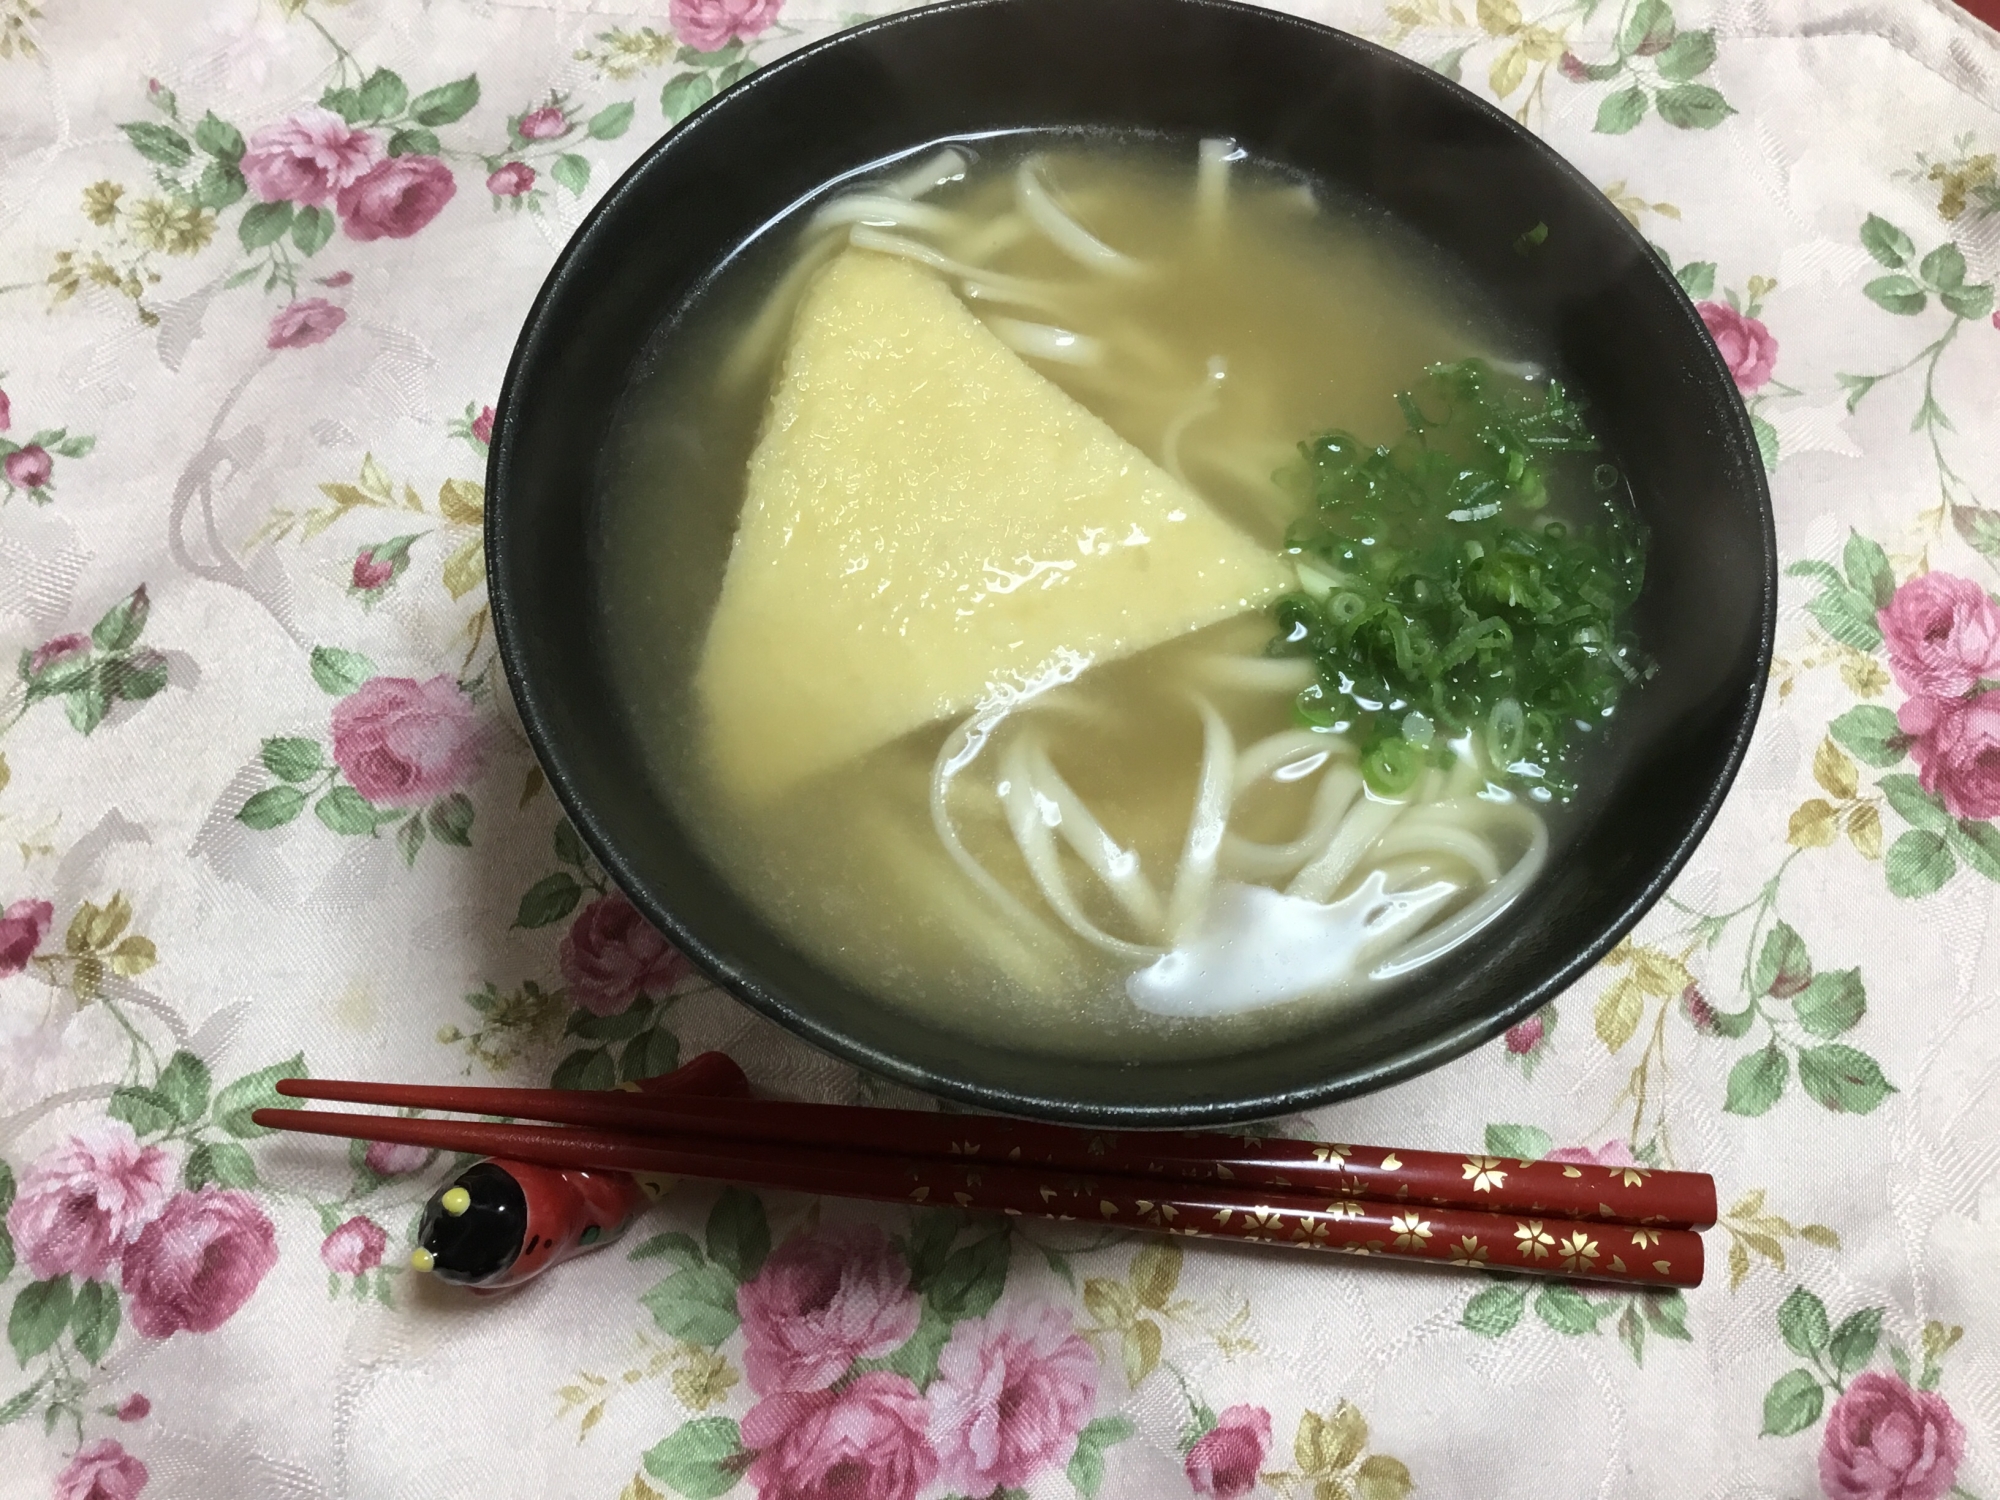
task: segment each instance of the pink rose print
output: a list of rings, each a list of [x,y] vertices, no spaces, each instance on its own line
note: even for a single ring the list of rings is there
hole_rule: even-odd
[[[1896,1376],[1870,1371],[1857,1375],[1829,1413],[1818,1467],[1823,1493],[1831,1500],[1939,1500],[1951,1491],[1963,1453],[1966,1432],[1943,1397],[1933,1392],[1917,1391]]]
[[[4,472],[8,481],[19,489],[36,490],[47,484],[52,476],[53,462],[51,455],[40,445],[29,444],[7,455],[4,461]]]
[[[1912,738],[1911,752],[1918,765],[1920,781],[1925,790],[1938,797],[1955,818],[1979,820],[2000,817],[2000,690],[1991,690],[1970,699],[1912,697],[1897,712],[1898,727]]]
[[[384,159],[339,192],[336,205],[347,236],[358,241],[411,237],[428,225],[456,193],[456,184],[449,168],[437,157],[414,155]]]
[[[1259,1470],[1269,1450],[1271,1439],[1271,1417],[1263,1408],[1247,1405],[1234,1405],[1221,1412],[1218,1425],[1196,1442],[1184,1461],[1184,1470],[1195,1493],[1227,1500],[1247,1494],[1257,1486]]]
[[[318,280],[320,285],[337,289],[350,285],[354,280],[352,272],[343,270]]]
[[[736,1302],[746,1337],[744,1364],[752,1390],[761,1393],[816,1390],[832,1385],[855,1359],[883,1356],[903,1344],[915,1330],[920,1316],[919,1298],[911,1289],[908,1267],[875,1224],[831,1226],[786,1241],[770,1255],[758,1275],[739,1289]]]
[[[700,52],[716,52],[733,40],[748,40],[760,34],[772,24],[781,9],[783,0],[669,0],[669,20],[673,33],[686,45]]]
[[[1896,681],[1910,696],[1961,697],[1975,690],[1982,679],[2000,680],[2000,606],[1972,579],[1931,571],[1915,577],[1897,589],[1889,603],[1877,614]]]
[[[1763,322],[1723,303],[1704,301],[1695,306],[1716,344],[1740,392],[1749,396],[1771,379],[1779,344]]]
[[[1546,1028],[1544,1019],[1539,1013],[1508,1029],[1504,1038],[1506,1050],[1514,1055],[1526,1055],[1533,1052],[1543,1041]]]
[[[1690,983],[1684,990],[1681,997],[1684,1010],[1690,1021],[1701,1033],[1709,1035],[1717,1034],[1720,1028],[1717,1012],[1696,983]]]
[[[395,578],[397,569],[394,559],[379,559],[375,548],[363,548],[356,554],[351,573],[351,588],[361,592],[371,592],[385,586]]]
[[[266,346],[273,349],[306,347],[324,342],[345,323],[347,315],[343,309],[324,299],[315,297],[295,301],[277,313],[272,319]]]
[[[360,1275],[381,1265],[387,1242],[386,1232],[365,1215],[348,1219],[325,1238],[320,1251],[321,1259],[328,1269],[338,1274]]]
[[[1594,1150],[1586,1147],[1567,1147],[1549,1152],[1545,1160],[1579,1164],[1593,1164],[1607,1166],[1635,1166],[1639,1164],[1624,1140],[1610,1140]]]
[[[323,206],[368,173],[381,159],[380,147],[368,133],[349,125],[339,114],[319,106],[309,106],[277,124],[253,134],[239,166],[251,190],[263,201],[289,201],[302,205]]]
[[[211,1332],[233,1316],[249,1299],[278,1259],[274,1226],[253,1197],[242,1190],[210,1188],[177,1194],[128,1248],[123,1258],[121,1282],[133,1326],[145,1338],[164,1339],[179,1331]]]
[[[490,405],[482,407],[478,415],[471,424],[471,433],[481,444],[490,444],[495,416],[494,408]]]
[[[334,760],[358,794],[379,807],[416,807],[465,786],[476,776],[481,764],[477,722],[470,703],[451,676],[439,675],[421,683],[409,678],[375,677],[335,705],[331,718]]]
[[[45,937],[53,918],[53,906],[49,902],[33,898],[21,898],[8,905],[0,914],[0,979],[19,973],[24,970]]]
[[[364,1155],[364,1162],[371,1171],[385,1177],[405,1174],[420,1169],[428,1160],[430,1153],[426,1147],[382,1142],[369,1143]]]
[[[570,999],[597,1016],[624,1013],[641,993],[661,998],[692,969],[689,961],[636,911],[625,897],[616,893],[594,900],[580,912],[559,945],[558,958]]]
[[[150,1414],[152,1407],[150,1400],[142,1393],[134,1392],[116,1409],[116,1419],[127,1424],[143,1420]]]
[[[149,1472],[144,1462],[124,1450],[115,1439],[95,1439],[83,1445],[56,1478],[53,1491],[54,1500],[135,1500],[148,1481]]]
[[[160,1212],[172,1191],[173,1165],[166,1152],[155,1146],[142,1146],[129,1125],[112,1119],[92,1123],[40,1157],[23,1177],[6,1222],[18,1253],[37,1280],[69,1274],[81,1279],[100,1279]]]
[[[88,636],[80,632],[74,632],[51,639],[36,650],[30,659],[28,673],[30,677],[36,676],[64,660],[87,652],[90,644]]]
[[[0,389],[0,433],[9,430],[11,426],[11,404],[5,391]]]
[[[532,189],[536,180],[536,174],[533,168],[522,162],[509,162],[496,169],[487,179],[486,186],[491,193],[500,197],[517,197],[525,194]]]
[[[552,139],[563,135],[569,128],[569,122],[563,108],[551,105],[536,109],[523,116],[517,126],[518,134],[525,140],[539,140]]]
[[[740,1426],[743,1446],[756,1454],[747,1473],[761,1500],[912,1500],[936,1475],[937,1459],[926,1437],[927,1414],[923,1397],[906,1377],[880,1370],[862,1375],[839,1391],[781,1392],[766,1397],[749,1411]]]
[[[941,1477],[948,1486],[969,1495],[986,1495],[998,1488],[1017,1488],[1048,1468],[1067,1462],[1096,1401],[1098,1369],[1093,1351],[1076,1332],[1069,1312],[1045,1304],[996,1310],[985,1317],[958,1323],[940,1356],[936,1381],[930,1388],[932,1444],[939,1456]]]

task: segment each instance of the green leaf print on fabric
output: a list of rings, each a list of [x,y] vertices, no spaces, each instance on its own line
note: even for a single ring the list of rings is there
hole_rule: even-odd
[[[480,97],[480,86],[476,75],[468,76],[426,91],[410,101],[409,113],[419,126],[432,127],[454,123],[461,119],[477,105]]]
[[[1822,1414],[1824,1391],[1819,1381],[1810,1370],[1801,1368],[1790,1372],[1776,1382],[1764,1398],[1762,1435],[1789,1436],[1818,1423]]]
[[[1877,606],[1873,603],[1872,578],[1856,583],[1846,581],[1824,564],[1799,562],[1787,569],[1788,574],[1814,578],[1822,584],[1820,592],[1808,602],[1808,608],[1823,630],[1835,640],[1864,652],[1876,652],[1882,645],[1881,633],[1875,618]]]
[[[297,737],[279,737],[265,740],[259,756],[266,769],[283,781],[293,783],[311,782],[324,772],[326,762],[321,746],[314,740]]]
[[[689,1343],[711,1349],[719,1345],[737,1329],[736,1289],[741,1282],[754,1276],[771,1249],[770,1231],[761,1199],[744,1189],[728,1188],[718,1197],[708,1216],[705,1251],[686,1236],[659,1236],[639,1248],[648,1256],[667,1255],[679,1268],[639,1297],[663,1332]]]
[[[611,140],[621,137],[629,127],[636,113],[636,106],[628,100],[605,106],[591,117],[586,126],[587,133],[592,139]]]
[[[1802,1027],[1815,1036],[1829,1038],[1841,1035],[1859,1023],[1866,1011],[1866,997],[1858,969],[1816,974],[1794,1001],[1795,1013]]]
[[[186,138],[172,128],[152,122],[125,123],[119,127],[127,137],[134,149],[147,160],[175,172],[186,166],[192,158],[193,150]]]
[[[716,1348],[735,1331],[739,1323],[735,1304],[736,1280],[725,1268],[710,1263],[681,1271],[654,1286],[638,1298],[662,1330],[673,1337],[701,1347]]]
[[[1830,1337],[1830,1325],[1825,1307],[1817,1296],[1802,1286],[1795,1288],[1782,1303],[1777,1314],[1778,1329],[1788,1348],[1803,1358],[1814,1359],[1825,1349]]]
[[[955,1322],[965,1318],[984,1316],[998,1300],[1005,1283],[1010,1260],[1011,1242],[1004,1228],[951,1252],[923,1290],[926,1299],[944,1321]]]
[[[724,1190],[717,1200],[708,1218],[706,1233],[708,1257],[742,1281],[754,1278],[771,1250],[771,1234],[762,1201],[753,1193],[732,1187]]]
[[[1879,769],[1900,763],[1907,755],[1909,738],[1900,731],[1894,712],[1878,705],[1862,704],[1845,712],[1830,723],[1829,732],[1833,738],[1866,764]]]
[[[570,915],[582,897],[584,888],[570,872],[559,870],[539,880],[521,897],[513,925],[519,928],[537,928],[549,925]]]
[[[199,1120],[207,1110],[210,1091],[210,1077],[208,1067],[189,1051],[181,1050],[172,1054],[153,1087],[170,1109],[176,1124],[187,1125]]]
[[[737,1423],[729,1418],[709,1417],[690,1421],[644,1453],[642,1462],[646,1472],[689,1500],[713,1500],[734,1488],[747,1463]]]
[[[378,674],[374,663],[364,655],[341,648],[322,645],[314,647],[310,656],[310,669],[315,683],[326,693],[336,696],[347,696],[358,690],[364,682]]]
[[[1747,1054],[1736,1063],[1729,1074],[1724,1105],[1725,1112],[1753,1117],[1767,1113],[1782,1095],[1789,1081],[1791,1065],[1788,1055],[1775,1041],[1755,1052]]]
[[[218,1141],[200,1143],[189,1154],[184,1170],[184,1182],[191,1191],[211,1184],[232,1188],[252,1188],[257,1185],[258,1177],[253,1159],[245,1149],[230,1142]]]
[[[1604,134],[1623,134],[1635,128],[1647,114],[1651,98],[1643,88],[1632,86],[1607,96],[1600,105],[1594,128],[1596,132]]]
[[[1096,1418],[1087,1424],[1077,1438],[1075,1448],[1066,1469],[1066,1476],[1082,1500],[1093,1500],[1102,1484],[1105,1473],[1105,1455],[1108,1449],[1129,1439],[1137,1430],[1131,1420],[1118,1416]]]
[[[1873,1058],[1845,1044],[1831,1043],[1803,1049],[1799,1055],[1798,1066],[1801,1085],[1810,1096],[1831,1112],[1870,1113],[1894,1090]]]
[[[1713,128],[1735,112],[1720,92],[1708,85],[1685,83],[1658,92],[1654,102],[1661,118],[1669,124],[1685,130],[1705,130]]]
[[[1484,1142],[1487,1154],[1498,1157],[1510,1157],[1517,1160],[1530,1161],[1541,1159],[1553,1148],[1553,1142],[1547,1131],[1531,1125],[1503,1124],[1490,1124],[1485,1127]]]
[[[21,1367],[54,1345],[68,1327],[74,1303],[74,1291],[68,1275],[28,1283],[15,1295],[8,1318],[8,1340]]]
[[[689,73],[672,79],[661,89],[660,104],[662,114],[670,124],[679,122],[712,97],[715,91],[714,77],[706,73]]]
[[[1515,1284],[1504,1283],[1489,1287],[1475,1294],[1468,1302],[1461,1315],[1461,1324],[1469,1330],[1484,1337],[1500,1337],[1511,1331],[1519,1322],[1527,1302],[1527,1292]]]
[[[551,170],[551,175],[559,184],[580,195],[587,187],[590,175],[590,165],[587,159],[572,153],[566,153],[557,157]]]
[[[1569,1334],[1595,1333],[1600,1319],[1609,1311],[1608,1307],[1592,1303],[1573,1287],[1559,1282],[1550,1282],[1541,1287],[1536,1294],[1534,1304],[1537,1315],[1549,1326],[1559,1332]]]
[[[1914,253],[1914,244],[1908,235],[1880,216],[1870,213],[1864,221],[1859,233],[1862,245],[1874,259],[1889,269],[1899,270],[1905,267]]]
[[[83,1282],[77,1289],[68,1322],[72,1344],[87,1363],[94,1365],[101,1361],[115,1339],[121,1320],[119,1297],[112,1287],[102,1282],[93,1280]]]

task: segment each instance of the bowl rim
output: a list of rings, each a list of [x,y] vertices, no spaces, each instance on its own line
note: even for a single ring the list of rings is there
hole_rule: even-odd
[[[620,892],[729,996],[821,1051],[920,1092],[1007,1114],[1133,1128],[1228,1124],[1290,1115],[1385,1088],[1452,1062],[1506,1031],[1557,998],[1615,948],[1664,895],[1710,830],[1747,757],[1767,689],[1777,627],[1779,568],[1773,503],[1748,413],[1740,400],[1723,403],[1717,440],[1734,451],[1759,515],[1757,646],[1748,691],[1738,700],[1723,760],[1691,821],[1634,896],[1585,943],[1505,1004],[1404,1047],[1397,1055],[1312,1081],[1221,1099],[1174,1104],[1096,1103],[953,1076],[907,1061],[810,1014],[718,954],[650,891],[610,830],[577,789],[566,755],[549,731],[541,693],[520,664],[520,637],[510,582],[508,505],[519,389],[554,334],[549,313],[575,271],[655,161],[736,101],[837,49],[901,28],[928,26],[964,13],[1060,4],[1067,11],[1101,0],[941,0],[833,32],[771,62],[720,92],[665,132],[635,159],[586,215],[556,258],[522,321],[496,401],[487,469],[486,566],[497,649],[510,694],[536,759],[564,812]],[[1734,391],[1734,379],[1690,298],[1660,257],[1579,168],[1546,141],[1490,101],[1410,58],[1338,27],[1240,0],[1151,0],[1155,3],[1333,37],[1422,86],[1445,89],[1487,117],[1547,169],[1595,199],[1614,232],[1635,240],[1655,272],[1671,289],[1677,316],[1701,333],[1706,385]]]

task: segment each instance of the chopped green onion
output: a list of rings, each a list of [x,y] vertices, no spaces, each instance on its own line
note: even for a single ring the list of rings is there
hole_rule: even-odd
[[[1546,799],[1574,792],[1571,765],[1584,725],[1603,722],[1626,687],[1653,672],[1627,620],[1644,580],[1645,536],[1580,409],[1558,382],[1537,386],[1472,360],[1431,368],[1418,390],[1398,395],[1408,431],[1390,447],[1370,447],[1346,432],[1327,432],[1305,442],[1282,484],[1307,506],[1286,536],[1308,590],[1279,601],[1273,654],[1314,658],[1321,678],[1294,705],[1299,723],[1353,729],[1360,738],[1369,785],[1385,796],[1410,786],[1427,750],[1470,733],[1483,741],[1501,775]],[[1565,519],[1544,514],[1553,503]]]
[[[1420,748],[1400,736],[1379,740],[1362,759],[1363,778],[1371,791],[1384,798],[1398,798],[1409,792],[1425,768],[1425,758]]]

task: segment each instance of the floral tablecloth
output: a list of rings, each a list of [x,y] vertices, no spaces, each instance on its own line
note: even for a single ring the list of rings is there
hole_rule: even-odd
[[[404,1270],[417,1207],[449,1167],[424,1151],[273,1138],[248,1119],[282,1074],[612,1084],[723,1046],[770,1092],[855,1101],[892,1092],[796,1045],[707,987],[612,891],[562,820],[506,706],[483,589],[481,480],[496,382],[539,277],[591,201],[660,130],[757,65],[858,17],[829,0],[400,4],[379,0],[0,0],[0,1022],[0,1493],[77,1500],[444,1496],[837,1500],[1676,1496],[1920,1500],[2000,1494],[2000,475],[2000,39],[1938,0],[1326,0],[1299,8],[1407,52],[1499,102],[1566,152],[1660,248],[1725,351],[1771,467],[1786,581],[1773,690],[1747,766],[1716,827],[1668,900],[1585,983],[1496,1043],[1444,1070],[1309,1122],[1339,1139],[1712,1170],[1727,1207],[1698,1293],[1654,1297],[682,1186],[627,1241],[500,1300],[479,1302]]]

